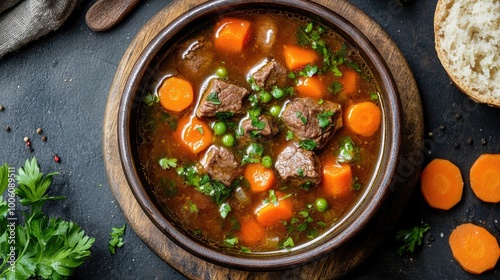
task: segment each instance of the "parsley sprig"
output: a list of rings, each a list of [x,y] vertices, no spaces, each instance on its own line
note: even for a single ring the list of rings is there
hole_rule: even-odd
[[[24,166],[19,169],[15,178],[17,185],[15,193],[26,210],[22,211],[24,219],[18,219],[15,225],[15,242],[10,242],[11,225],[12,221],[7,220],[8,211],[7,204],[0,194],[0,279],[26,279],[30,278],[45,279],[64,279],[72,275],[74,270],[89,258],[91,254],[90,250],[95,240],[87,235],[76,223],[65,221],[60,218],[49,217],[41,211],[43,206],[47,201],[64,199],[64,196],[48,196],[47,191],[52,183],[52,177],[59,173],[53,172],[46,175],[40,172],[36,158],[25,162]],[[5,164],[0,167],[0,190],[2,194],[7,190],[8,185],[14,183],[9,175],[8,166]],[[10,249],[15,246],[16,258],[13,264],[8,263]],[[14,264],[16,269],[10,269]]]
[[[406,252],[409,253],[413,253],[416,247],[422,244],[424,233],[428,231],[431,227],[427,224],[422,224],[424,225],[414,227],[409,229],[401,230],[396,233],[396,239],[401,241],[404,243],[398,250],[398,254],[402,254]]]
[[[110,234],[110,239],[108,243],[108,247],[110,251],[110,252],[113,256],[116,252],[116,248],[121,248],[124,244],[123,237],[125,234],[126,224],[124,224],[123,227],[112,227],[112,230]]]

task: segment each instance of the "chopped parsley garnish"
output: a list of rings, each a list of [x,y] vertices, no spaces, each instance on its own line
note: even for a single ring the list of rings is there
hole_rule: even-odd
[[[351,137],[347,136],[340,141],[340,146],[339,153],[337,157],[337,161],[341,163],[348,162],[353,162],[359,160],[360,156],[360,152],[359,147],[357,147]]]
[[[249,116],[250,117],[252,126],[260,130],[264,129],[265,125],[266,125],[265,122],[261,121],[259,118],[260,114],[261,116],[261,112],[260,108],[253,108],[248,110]]]
[[[123,237],[125,233],[126,225],[125,223],[122,228],[118,228],[112,227],[112,230],[110,234],[110,239],[108,243],[108,247],[110,251],[110,252],[113,256],[116,252],[116,248],[121,248],[124,244]]]
[[[336,94],[340,92],[342,90],[343,86],[340,82],[336,81],[333,81],[328,87],[328,91],[332,93],[332,94]]]
[[[285,248],[290,248],[295,246],[293,239],[294,238],[289,237],[282,243],[282,247]]]
[[[422,224],[424,225],[414,227],[409,229],[398,231],[396,234],[396,239],[405,243],[399,249],[397,253],[402,254],[406,252],[409,253],[414,253],[415,247],[421,245],[423,239],[424,233],[428,231],[431,227],[427,224]]]
[[[331,117],[333,116],[334,112],[332,111],[325,111],[317,115],[317,117],[319,121],[319,125],[323,130],[327,128],[331,123]]]
[[[304,177],[304,172],[302,168],[298,168],[297,171],[297,172],[300,177]]]
[[[199,133],[203,135],[204,133],[203,128],[200,124],[199,126],[196,126],[195,128]]]
[[[229,237],[224,239],[224,244],[228,245],[230,247],[235,247],[238,243],[239,241],[237,237]]]
[[[317,145],[318,144],[314,141],[309,139],[299,140],[299,146],[304,149],[307,150],[311,150],[311,151],[315,149]]]
[[[188,204],[189,212],[192,213],[198,213],[199,211],[199,210],[196,204],[191,201],[189,201]]]
[[[362,188],[362,184],[359,182],[359,178],[358,177],[354,177],[353,180],[352,190],[357,191],[358,191]]]
[[[262,145],[258,143],[252,143],[246,148],[246,153],[243,157],[241,164],[243,165],[247,163],[257,163],[261,162],[261,158],[264,152],[264,149]]]
[[[222,218],[226,218],[229,213],[230,211],[231,213],[231,206],[227,203],[226,202],[222,203],[219,207],[219,212]]]
[[[216,114],[215,112],[215,117],[220,120],[223,121],[225,121],[229,119],[234,116],[234,113],[230,112],[217,112]]]
[[[211,102],[212,103],[216,105],[220,105],[221,103],[220,99],[219,101],[218,93],[216,92],[212,92],[207,95],[206,100]]]
[[[166,169],[175,168],[177,167],[177,159],[175,158],[168,158],[164,157],[166,158],[162,158],[159,160],[159,164],[162,169]]]
[[[292,140],[294,136],[294,135],[292,131],[287,131],[286,138],[287,141]]]
[[[375,101],[379,100],[379,97],[378,92],[371,92],[369,96],[371,101]]]
[[[300,111],[297,111],[295,114],[297,118],[299,118],[302,122],[303,124],[307,124],[307,118],[305,116],[304,117]]]
[[[316,74],[317,74],[319,70],[318,66],[314,65],[307,64],[298,74],[301,76],[306,77],[311,77]]]
[[[232,187],[228,187],[216,180],[212,180],[207,174],[199,174],[195,166],[187,166],[177,168],[177,174],[184,179],[186,184],[194,187],[198,191],[208,196],[219,206],[223,204],[229,196],[232,190]]]
[[[145,97],[144,95],[143,102],[148,106],[152,106],[154,104],[159,102],[159,96],[155,94],[151,93],[148,93]]]

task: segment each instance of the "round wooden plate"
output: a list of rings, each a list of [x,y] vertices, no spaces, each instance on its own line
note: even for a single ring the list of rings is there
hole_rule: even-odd
[[[175,2],[163,9],[148,22],[137,35],[126,51],[119,65],[110,89],[104,117],[103,134],[103,153],[110,187],[130,225],[144,242],[159,256],[171,266],[190,279],[281,279],[285,278],[302,279],[332,279],[341,277],[353,269],[372,252],[383,240],[386,233],[392,230],[418,179],[418,175],[423,159],[422,147],[423,135],[423,111],[417,86],[406,60],[395,44],[377,23],[347,1],[339,0],[316,0],[316,2],[329,8],[346,18],[361,30],[377,48],[388,64],[398,86],[403,109],[403,153],[400,159],[401,164],[396,175],[398,179],[387,204],[378,213],[375,220],[357,237],[325,258],[301,267],[285,271],[263,272],[239,271],[216,265],[200,259],[183,250],[167,238],[148,218],[136,201],[128,185],[120,161],[117,134],[117,119],[119,103],[128,77],[134,64],[144,48],[169,22],[183,12],[204,1],[198,0],[173,1]]]

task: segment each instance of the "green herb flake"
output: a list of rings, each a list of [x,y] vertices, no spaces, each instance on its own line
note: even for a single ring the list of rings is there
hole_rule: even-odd
[[[126,224],[125,224],[120,228],[112,227],[112,230],[110,234],[110,238],[108,243],[108,247],[112,255],[116,254],[116,248],[121,248],[124,244],[123,237],[125,234]]]
[[[247,163],[257,163],[261,162],[261,158],[264,152],[264,149],[262,145],[258,143],[252,143],[247,147],[246,152],[242,159],[241,165],[243,165]]]
[[[328,91],[332,93],[333,94],[337,94],[343,89],[343,85],[338,81],[333,81],[328,87]]]
[[[412,228],[399,231],[396,234],[396,239],[405,243],[398,250],[398,254],[409,253],[413,253],[416,247],[422,244],[424,233],[428,231],[430,227],[427,223],[420,226],[416,226]]]
[[[228,203],[224,202],[219,207],[219,212],[221,216],[224,220],[231,211],[231,207]]]
[[[317,145],[318,144],[314,141],[310,139],[299,140],[299,146],[304,149],[307,150],[311,150],[311,151],[315,149]]]
[[[298,72],[299,75],[305,77],[311,77],[318,73],[319,69],[318,66],[314,65],[307,64],[302,70]]]
[[[289,237],[282,243],[282,247],[285,248],[290,248],[295,246],[293,239],[290,237]]]
[[[333,117],[334,113],[335,112],[327,110],[329,111],[325,111],[317,115],[317,117],[319,121],[319,125],[323,130],[327,128],[331,123],[332,115]]]
[[[199,211],[199,209],[195,203],[191,201],[189,201],[188,204],[189,211],[191,214],[196,213],[200,212]]]
[[[212,92],[207,95],[206,100],[211,102],[212,103],[216,105],[220,105],[221,103],[221,102],[218,97],[218,93],[216,92]]]
[[[286,138],[287,141],[289,141],[293,139],[294,137],[294,135],[292,131],[287,131]]]
[[[379,100],[379,96],[378,92],[371,92],[369,95],[369,97],[371,101],[375,101]]]
[[[298,168],[297,170],[297,174],[301,177],[304,177],[304,172],[302,168]]]
[[[225,244],[230,247],[235,247],[238,243],[239,241],[237,237],[229,237],[224,239],[224,244]]]
[[[302,122],[303,124],[307,124],[307,118],[305,116],[304,117],[300,111],[297,111],[295,114],[297,118],[299,118]]]
[[[158,95],[152,93],[148,93],[144,96],[143,101],[147,106],[152,106],[154,104],[158,103],[159,101],[160,100]]]
[[[341,163],[346,163],[358,161],[360,158],[360,152],[359,147],[357,147],[351,137],[347,136],[340,141],[340,145],[339,152],[337,157],[337,161]]]
[[[276,207],[279,204],[278,199],[276,195],[274,190],[269,190],[269,199],[270,203],[273,203]]]
[[[200,125],[199,125],[194,128],[202,135],[204,134],[203,127]]]
[[[159,164],[162,169],[166,169],[175,168],[177,167],[177,159],[175,158],[170,158],[164,157],[166,158],[162,158],[159,160]]]

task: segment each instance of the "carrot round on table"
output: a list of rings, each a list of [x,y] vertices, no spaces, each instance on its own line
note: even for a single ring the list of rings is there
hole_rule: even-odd
[[[226,17],[217,22],[215,26],[215,32],[214,45],[216,49],[227,52],[232,53],[240,53],[248,42],[250,38],[251,32],[251,25],[250,21],[230,17]]]
[[[313,76],[311,77],[299,77],[295,86],[295,90],[297,91],[299,96],[304,97],[310,97],[318,99],[321,98],[326,91],[326,87],[318,76]]]
[[[471,223],[466,223],[455,228],[450,235],[448,242],[454,258],[466,272],[476,274],[480,274],[486,271],[494,268],[500,257],[500,247],[495,237],[483,227],[477,226]]]
[[[199,119],[195,116],[185,116],[178,121],[177,129],[174,133],[175,138],[186,147],[193,153],[196,154],[202,151],[209,146],[212,142],[212,137],[213,137],[211,129],[209,125]]]
[[[340,164],[334,163],[332,164],[327,164],[323,167],[322,180],[322,187],[325,193],[329,194],[333,199],[344,197],[352,192],[353,179],[352,172],[351,168],[349,164]]]
[[[253,163],[246,165],[244,172],[244,178],[248,181],[250,188],[253,192],[262,192],[267,191],[273,187],[276,181],[276,177],[273,169],[268,168],[264,167],[262,163]]]
[[[307,65],[308,64],[312,65],[320,59],[316,51],[309,49],[305,49],[298,46],[292,45],[284,45],[284,55],[286,64],[289,70],[297,70]]]
[[[240,229],[238,235],[242,243],[248,246],[255,245],[260,243],[264,243],[265,238],[266,234],[265,228],[254,219],[252,218],[250,219],[244,220],[240,222]]]
[[[461,200],[463,189],[463,180],[459,168],[454,164],[448,160],[442,159],[434,159],[425,167],[421,174],[421,191],[425,200],[431,207],[443,210],[447,210],[453,207]]]
[[[489,202],[494,203],[500,202],[500,154],[483,154],[478,158],[472,166],[470,170],[470,181],[471,187],[475,195],[480,199],[485,202]]]
[[[173,76],[165,79],[158,90],[159,94],[159,99],[161,104],[165,109],[176,112],[179,112],[185,109],[191,105],[193,101],[193,90],[192,86],[190,82],[184,79],[177,77]]]
[[[345,124],[348,129],[361,136],[367,137],[372,136],[379,130],[381,124],[382,116],[382,111],[378,106],[371,102],[363,102],[354,104],[349,107],[346,112]]]
[[[258,223],[264,226],[273,226],[277,225],[282,221],[287,221],[292,217],[293,213],[293,206],[289,199],[283,197],[282,193],[276,192],[276,196],[277,198],[276,202],[269,202],[257,208],[255,212],[256,214],[256,219]]]

